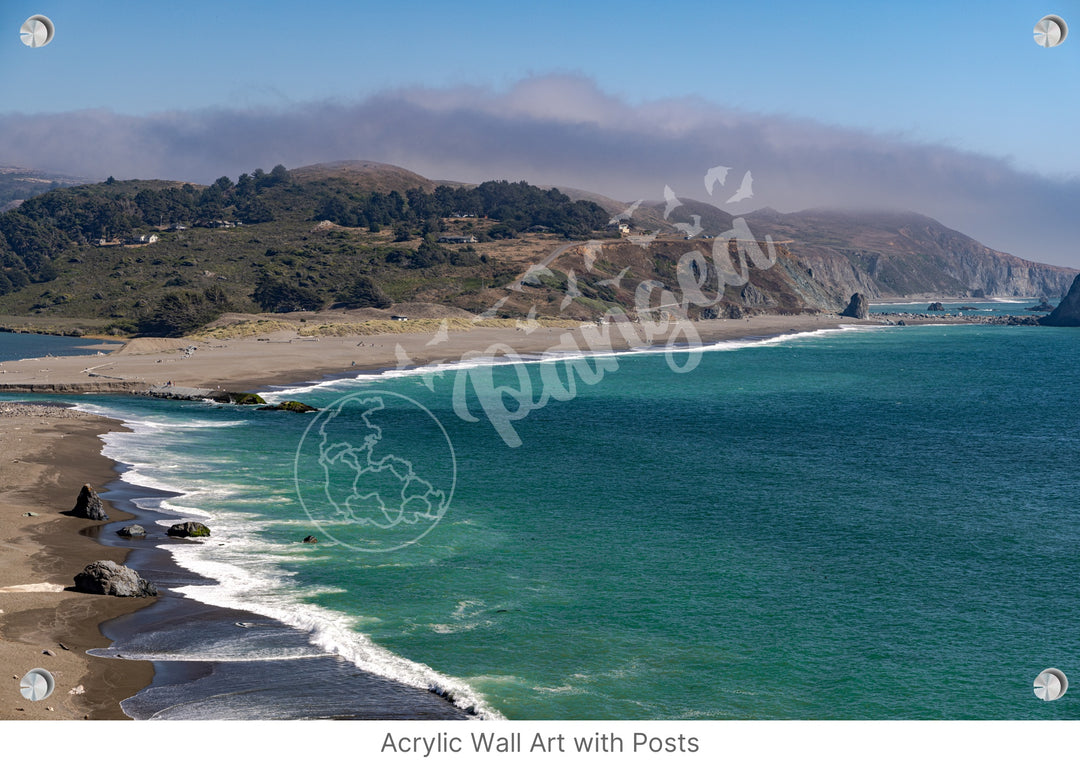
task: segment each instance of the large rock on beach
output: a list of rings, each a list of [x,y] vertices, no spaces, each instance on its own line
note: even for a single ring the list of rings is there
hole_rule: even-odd
[[[90,484],[84,484],[77,498],[76,505],[69,514],[78,517],[101,521],[105,521],[109,519],[105,511],[102,501],[94,489]]]
[[[1039,319],[1039,325],[1065,327],[1073,327],[1080,326],[1080,275],[1077,275],[1072,284],[1069,291],[1056,308],[1048,315]]]
[[[73,578],[76,590],[87,593],[123,597],[139,597],[156,596],[158,592],[154,584],[141,578],[135,571],[125,566],[107,560],[92,563],[86,566],[84,570]]]
[[[142,538],[146,536],[146,530],[140,525],[136,525],[122,526],[117,532],[118,536],[130,538]]]
[[[208,527],[201,523],[192,521],[171,525],[167,531],[167,535],[173,537],[206,537],[210,536],[210,531]]]
[[[861,293],[857,292],[851,295],[848,305],[840,315],[858,319],[865,319],[869,318],[869,305],[867,297]]]

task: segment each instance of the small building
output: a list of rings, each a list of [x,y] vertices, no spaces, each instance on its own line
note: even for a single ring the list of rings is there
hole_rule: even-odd
[[[445,234],[438,237],[437,241],[441,243],[464,244],[477,243],[478,241],[476,237],[472,235],[451,235]]]
[[[406,316],[392,315],[390,320],[397,321],[406,321],[409,319]]]

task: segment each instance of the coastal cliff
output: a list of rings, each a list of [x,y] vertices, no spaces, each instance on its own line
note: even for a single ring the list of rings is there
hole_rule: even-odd
[[[857,291],[873,299],[885,297],[908,297],[921,298],[937,296],[968,297],[1012,296],[1017,297],[1062,297],[1077,270],[1037,263],[992,249],[928,217],[915,213],[867,213],[815,210],[784,214],[771,210],[760,210],[745,216],[755,232],[791,240],[790,252],[811,269],[814,281],[845,299]]]

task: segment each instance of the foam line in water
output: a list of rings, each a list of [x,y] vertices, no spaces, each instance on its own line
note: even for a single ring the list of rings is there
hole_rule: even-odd
[[[454,704],[483,718],[502,718],[472,687],[462,681],[442,674],[425,664],[413,662],[382,648],[354,628],[363,625],[363,618],[334,612],[302,600],[309,591],[295,588],[290,578],[296,573],[275,567],[265,559],[273,555],[276,547],[233,530],[234,537],[225,548],[214,542],[177,542],[162,544],[180,566],[217,583],[181,587],[173,591],[209,605],[246,611],[277,620],[306,634],[308,641],[324,653],[342,656],[363,670],[403,684],[453,698]],[[214,518],[216,524],[238,522],[241,528],[246,515],[212,514],[196,507],[178,506],[176,499],[193,495],[191,485],[175,481],[156,468],[159,458],[145,459],[146,450],[135,456],[141,442],[180,427],[185,421],[145,421],[130,411],[118,412],[86,402],[85,410],[119,419],[133,432],[104,434],[106,456],[131,467],[122,474],[124,482],[165,491],[181,490],[179,495],[162,499],[154,509],[160,513],[178,512]],[[188,423],[192,427],[213,427]],[[324,588],[316,591],[327,593],[332,591]],[[168,518],[158,522],[166,526]]]
[[[663,354],[670,352],[686,353],[724,351],[781,344],[796,338],[805,338],[837,334],[842,332],[877,329],[872,326],[842,326],[837,328],[788,333],[756,339],[737,339],[692,346],[677,346],[657,345],[610,352],[592,352],[586,349],[568,351],[550,350],[544,353],[519,354],[513,357],[491,358],[486,357],[448,363],[422,365],[406,369],[394,369],[372,374],[361,374],[351,378],[340,378],[284,388],[277,391],[262,394],[269,401],[278,401],[285,398],[319,391],[358,388],[369,383],[450,372],[481,367],[590,359]]]

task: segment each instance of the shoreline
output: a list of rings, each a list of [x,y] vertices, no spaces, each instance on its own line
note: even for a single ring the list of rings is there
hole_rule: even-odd
[[[117,479],[102,496],[106,501],[127,504],[135,522],[148,530],[128,559],[128,566],[157,585],[160,592],[155,604],[101,623],[110,645],[92,650],[92,656],[118,665],[151,664],[154,670],[153,681],[132,696],[122,698],[124,715],[137,720],[158,719],[368,719],[451,720],[467,718],[467,714],[437,695],[370,673],[308,643],[309,633],[258,613],[204,602],[173,592],[178,587],[215,583],[212,579],[184,568],[162,544],[176,540],[162,537],[160,523],[164,519],[175,521],[188,517],[137,505],[142,499],[153,500],[181,493],[148,488]],[[248,652],[252,636],[264,647],[291,653],[276,659]],[[99,539],[106,546],[122,545],[126,540],[104,530]],[[301,681],[304,694],[297,696],[296,682]]]
[[[0,534],[0,657],[8,671],[3,680],[10,684],[0,701],[0,719],[126,719],[119,702],[149,684],[154,674],[151,664],[94,658],[85,652],[110,644],[100,630],[102,623],[150,605],[154,598],[119,598],[84,594],[71,590],[74,576],[92,561],[106,559],[124,563],[130,550],[100,545],[93,537],[104,526],[126,521],[130,516],[110,507],[108,522],[98,523],[62,514],[72,507],[83,482],[102,489],[116,478],[112,461],[101,455],[101,434],[121,428],[117,421],[60,407],[36,407],[13,411],[0,404]],[[18,692],[18,679],[35,666],[51,671],[57,687],[48,699],[32,703]]]
[[[83,720],[129,720],[155,717],[186,718],[184,707],[218,709],[216,698],[223,681],[237,686],[257,713],[276,705],[275,718],[442,720],[469,718],[466,713],[441,696],[360,669],[307,643],[308,633],[259,614],[203,603],[172,592],[174,588],[211,581],[181,567],[163,546],[159,522],[169,514],[139,507],[135,499],[172,495],[122,481],[120,463],[103,456],[101,434],[124,429],[120,421],[54,404],[0,402],[0,659],[9,670],[9,690],[0,701],[0,721],[24,719]],[[89,563],[102,558],[125,564],[159,587],[157,598],[120,598],[75,592],[72,578]],[[250,626],[258,627],[259,636],[306,654],[302,691],[314,691],[315,701],[296,702],[296,662],[290,658],[279,660],[216,658],[206,650],[233,639],[241,652]],[[110,520],[99,523],[66,515],[84,482],[92,485],[103,499]],[[53,675],[57,687],[47,699],[35,703],[20,696],[18,680],[32,668],[44,668]],[[195,632],[178,651],[190,657],[154,660],[159,638]],[[142,524],[149,537],[134,541],[115,536],[117,524]]]
[[[554,350],[577,350],[585,353],[610,354],[647,346],[664,346],[680,332],[676,326],[635,324],[583,325],[569,320],[567,327],[476,327],[467,329],[298,338],[287,332],[233,339],[135,339],[111,353],[20,360],[0,364],[0,393],[86,394],[105,393],[148,394],[153,387],[172,386],[213,391],[248,392],[309,384],[333,376],[377,373],[402,368],[456,362],[492,354],[531,356]],[[882,320],[845,318],[830,312],[810,315],[763,315],[731,320],[709,320],[692,322],[693,335],[703,344],[768,337],[854,325],[883,325]],[[687,344],[682,336],[671,344]]]
[[[491,357],[533,357],[555,352],[607,355],[639,349],[706,345],[854,326],[878,326],[938,324],[1006,324],[1005,316],[969,315],[936,315],[914,310],[910,312],[874,313],[864,320],[827,312],[801,315],[762,314],[744,318],[657,324],[623,322],[604,325],[567,321],[567,326],[478,326],[455,330],[440,328],[437,320],[423,321],[431,330],[387,333],[297,337],[292,330],[227,339],[132,339],[117,350],[92,354],[36,358],[0,363],[0,393],[33,393],[57,395],[132,394],[184,400],[231,400],[229,394],[275,391],[336,379]],[[1034,324],[1037,315],[1012,316],[1009,325]]]

